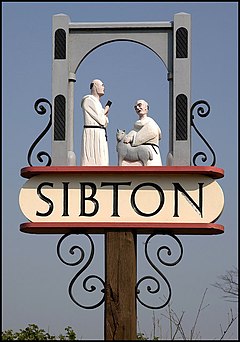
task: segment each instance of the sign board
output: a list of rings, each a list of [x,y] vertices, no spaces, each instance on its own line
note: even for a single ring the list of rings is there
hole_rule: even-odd
[[[87,225],[95,223],[116,225],[120,223],[135,224],[146,224],[169,223],[173,224],[188,223],[208,223],[215,222],[222,212],[224,204],[224,196],[221,188],[215,179],[205,174],[193,173],[200,167],[184,167],[188,172],[183,173],[179,172],[178,167],[133,167],[136,172],[128,172],[132,167],[107,167],[108,172],[99,172],[98,168],[91,167],[96,171],[89,172],[83,167],[71,167],[77,172],[60,172],[62,167],[58,167],[58,172],[44,172],[33,176],[25,183],[20,192],[19,199],[20,207],[23,213],[31,222],[42,223],[56,222],[63,223],[79,223]],[[166,168],[172,171],[166,173]]]

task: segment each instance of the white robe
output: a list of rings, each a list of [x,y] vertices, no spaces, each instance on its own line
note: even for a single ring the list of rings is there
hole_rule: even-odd
[[[154,144],[152,145],[148,145],[149,148],[152,152],[153,156],[153,160],[149,160],[147,164],[147,166],[162,166],[162,163],[159,146],[159,142],[161,139],[162,133],[161,135],[161,130],[157,123],[151,118],[149,117],[145,117],[145,118],[141,120],[137,120],[134,125],[134,129],[127,134],[126,136],[131,138],[131,145],[134,146],[138,146],[144,144]]]
[[[81,158],[80,165],[85,166],[108,166],[109,164],[108,143],[107,145],[106,134],[105,129],[98,127],[101,126],[106,128],[108,123],[108,119],[104,112],[103,108],[100,101],[92,95],[87,95],[82,98],[81,105],[83,111],[84,123],[85,126],[96,126],[96,128],[83,128],[82,140],[81,151]]]

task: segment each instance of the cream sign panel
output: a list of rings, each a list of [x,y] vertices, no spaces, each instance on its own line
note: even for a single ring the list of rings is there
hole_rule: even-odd
[[[137,222],[202,223],[208,223],[216,221],[223,209],[224,203],[224,198],[222,190],[216,181],[206,176],[200,175],[138,175],[134,176],[125,174],[119,175],[77,175],[41,175],[30,178],[21,189],[19,197],[20,208],[25,216],[33,222]]]

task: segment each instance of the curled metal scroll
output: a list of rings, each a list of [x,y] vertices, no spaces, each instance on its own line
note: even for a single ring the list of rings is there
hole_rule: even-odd
[[[87,309],[94,309],[100,306],[104,302],[105,298],[105,284],[103,280],[99,276],[95,275],[90,275],[85,278],[82,283],[83,285],[83,289],[88,292],[93,292],[97,290],[96,286],[92,285],[90,286],[88,285],[90,280],[96,279],[101,282],[103,286],[102,290],[100,290],[103,294],[101,299],[97,303],[93,305],[84,305],[80,303],[74,298],[73,291],[73,286],[78,277],[84,272],[91,263],[93,259],[94,255],[94,244],[92,238],[87,234],[81,234],[87,237],[90,243],[90,250],[89,257],[87,258],[83,248],[79,246],[74,245],[69,249],[69,253],[74,256],[75,250],[79,250],[80,256],[78,260],[74,262],[69,262],[65,261],[61,255],[61,246],[63,242],[68,236],[73,234],[64,234],[60,239],[57,245],[57,254],[59,258],[65,265],[72,266],[76,266],[84,262],[82,267],[76,274],[72,279],[69,285],[68,291],[71,299],[75,304],[82,308]]]
[[[194,103],[191,108],[191,125],[195,130],[197,134],[198,134],[208,147],[212,154],[213,158],[213,160],[211,166],[214,166],[216,162],[216,157],[214,152],[212,148],[203,136],[196,127],[194,123],[194,117],[193,112],[197,106],[197,114],[201,117],[205,117],[209,115],[210,111],[210,106],[207,101],[203,100],[199,100]],[[202,156],[202,162],[207,162],[207,157],[206,153],[202,152],[197,152],[193,157],[193,164],[197,167],[196,160],[199,156]],[[206,105],[207,109],[207,110],[204,109]]]
[[[159,280],[152,276],[144,276],[137,282],[136,287],[136,295],[139,302],[144,306],[151,309],[160,309],[166,306],[169,302],[171,298],[171,287],[169,282],[162,272],[158,268],[151,259],[149,255],[148,248],[150,240],[156,235],[156,233],[149,236],[146,241],[145,246],[145,255],[148,262],[159,275],[163,279]],[[165,298],[163,304],[155,306],[152,306],[145,303],[139,298],[140,292],[139,285],[147,280],[148,282],[149,280],[154,282],[156,286],[154,290],[149,284],[146,288],[150,294],[156,294],[160,292],[161,288],[161,281],[164,281],[168,289],[168,294]],[[164,261],[159,254],[164,250],[167,252],[168,256],[171,256],[172,252],[170,248],[166,245],[158,247],[157,254],[157,258],[159,262],[166,266],[174,266],[179,263],[182,258],[183,252],[183,248],[181,243],[179,239],[174,235],[167,234],[171,237],[177,242],[180,250],[179,257],[175,261],[169,262]]]
[[[50,108],[50,112],[49,121],[46,127],[43,131],[37,138],[33,143],[30,148],[28,154],[27,159],[30,166],[33,166],[31,162],[32,153],[35,147],[38,143],[40,141],[50,128],[52,124],[52,106],[50,102],[46,99],[45,98],[41,98],[37,100],[34,105],[34,108],[38,114],[43,115],[47,112],[46,108],[42,105],[39,104],[42,103],[46,103],[48,104]],[[44,161],[42,157],[45,156],[49,159],[47,159],[47,164],[44,166],[50,166],[51,164],[51,159],[50,155],[46,152],[44,151],[40,151],[37,155],[37,160],[38,158],[39,162],[43,163]]]

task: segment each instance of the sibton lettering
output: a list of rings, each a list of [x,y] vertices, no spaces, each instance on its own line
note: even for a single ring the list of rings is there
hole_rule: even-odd
[[[160,185],[152,182],[145,182],[139,184],[133,188],[130,198],[130,205],[137,215],[145,217],[151,217],[158,214],[164,206],[165,202],[165,197],[164,192]],[[96,184],[92,182],[79,182],[80,202],[79,216],[92,217],[98,213],[100,206],[97,196],[98,189]],[[203,189],[204,183],[198,183],[198,203],[190,196],[180,183],[176,182],[172,182],[173,190],[173,210],[172,217],[179,217],[179,193],[181,193],[194,208],[203,218]],[[146,212],[137,205],[136,197],[138,192],[147,187],[152,188],[158,196],[159,202],[156,209],[150,212]],[[100,188],[108,187],[112,192],[112,217],[120,217],[119,208],[119,192],[131,186],[132,182],[101,182]],[[37,194],[41,200],[48,204],[48,210],[45,212],[36,211],[36,215],[46,217],[51,215],[54,210],[54,201],[42,193],[42,189],[47,186],[53,188],[54,188],[54,183],[50,182],[43,182],[38,185],[37,190]],[[61,216],[69,216],[69,190],[69,182],[62,182],[63,211]],[[92,206],[92,209],[87,211],[86,202],[91,202]]]

